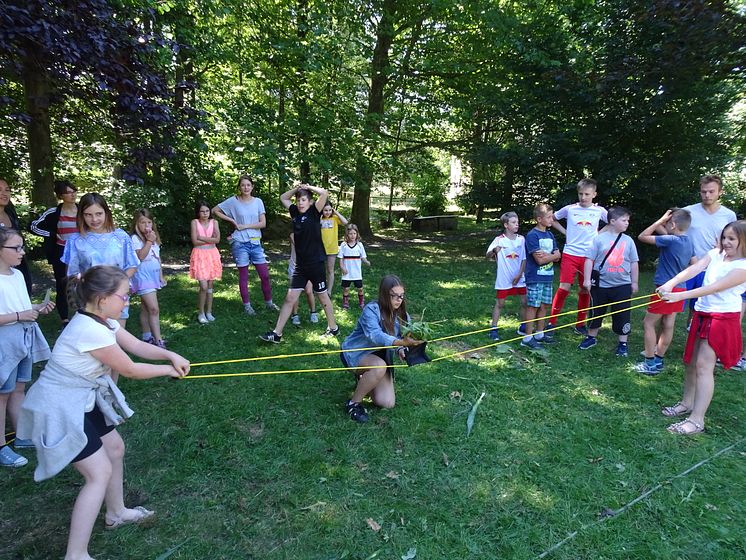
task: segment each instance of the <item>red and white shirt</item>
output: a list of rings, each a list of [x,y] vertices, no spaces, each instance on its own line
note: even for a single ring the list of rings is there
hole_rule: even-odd
[[[525,287],[525,279],[522,274],[519,282],[513,285],[513,280],[519,272],[522,264],[526,260],[525,238],[517,233],[515,239],[511,239],[504,234],[501,234],[494,239],[487,249],[488,254],[498,247],[501,247],[496,256],[496,273],[495,290],[506,290],[515,287]]]
[[[583,207],[576,203],[562,208],[553,214],[556,220],[566,219],[566,242],[563,253],[581,257],[586,257],[592,247],[592,243],[598,232],[598,228],[601,221],[608,222],[607,210],[595,204],[588,207]]]

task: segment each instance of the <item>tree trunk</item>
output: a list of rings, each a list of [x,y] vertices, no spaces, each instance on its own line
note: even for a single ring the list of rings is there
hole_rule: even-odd
[[[304,53],[300,57],[297,70],[298,74],[298,86],[296,94],[296,107],[299,125],[298,130],[298,143],[300,163],[299,168],[301,183],[311,183],[311,177],[309,155],[309,132],[311,128],[309,120],[308,109],[306,74],[306,60],[305,51],[300,51]],[[297,35],[300,45],[304,42],[308,33],[308,0],[298,0],[298,7]]]
[[[27,131],[27,135],[30,159],[32,186],[32,201],[35,205],[44,206],[53,206],[56,202],[53,185],[54,156],[52,148],[49,109],[51,93],[51,83],[43,60],[39,54],[34,54],[34,49],[30,48],[26,57],[23,62],[23,79],[26,110],[30,118]]]
[[[285,104],[286,89],[284,84],[281,84],[279,88],[278,113],[277,117],[278,155],[278,179],[279,193],[281,194],[287,191],[287,172],[286,168],[287,146],[285,122],[286,109]]]

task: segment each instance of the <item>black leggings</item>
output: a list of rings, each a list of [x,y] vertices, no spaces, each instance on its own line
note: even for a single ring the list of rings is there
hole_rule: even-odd
[[[88,440],[86,445],[83,449],[70,463],[74,463],[82,460],[92,455],[102,447],[101,437],[109,433],[115,429],[115,426],[107,426],[103,414],[96,404],[94,407],[90,412],[85,412],[84,423],[84,432]]]

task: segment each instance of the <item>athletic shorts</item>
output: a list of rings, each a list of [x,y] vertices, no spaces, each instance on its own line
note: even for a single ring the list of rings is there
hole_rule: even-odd
[[[570,255],[566,253],[561,257],[559,282],[564,283],[573,284],[576,273],[579,278],[578,282],[581,287],[583,286],[584,278],[584,265],[586,258],[581,256]]]
[[[107,426],[103,414],[96,404],[90,412],[85,413],[84,420],[84,432],[87,438],[86,446],[83,449],[76,457],[72,459],[71,464],[80,461],[92,455],[102,447],[101,437],[109,433],[115,429],[115,425]]]
[[[505,299],[510,296],[524,296],[527,292],[526,287],[510,287],[512,288],[502,290],[497,288],[496,293],[496,299],[501,300]]]
[[[372,354],[382,359],[389,367],[393,362],[391,349],[382,349],[372,352]],[[366,370],[364,369],[351,369],[356,381],[358,381]],[[345,368],[351,368],[346,358],[346,354],[344,352],[340,352],[340,359]],[[394,377],[394,369],[390,368],[387,368],[387,373]]]
[[[326,271],[324,261],[301,265],[297,264],[291,278],[290,287],[291,290],[304,290],[306,285],[310,280],[314,293],[322,293],[327,291],[326,280]]]
[[[650,303],[647,308],[647,312],[652,314],[669,315],[682,312],[685,307],[685,300],[677,302],[667,302],[660,299],[656,293],[650,297]],[[681,292],[685,291],[685,288],[674,288],[672,292]]]
[[[598,317],[609,312],[613,313],[612,317],[612,331],[618,335],[628,335],[631,330],[631,303],[629,300],[632,294],[631,284],[607,288],[595,287],[591,288],[591,304],[593,308],[590,312],[590,320],[588,327],[594,329],[600,328],[603,321],[603,317]]]
[[[549,282],[538,282],[536,283],[527,283],[526,287],[527,301],[527,307],[538,308],[542,305],[551,305],[553,297],[553,284]]]
[[[28,355],[18,363],[0,389],[0,394],[7,394],[13,392],[17,383],[27,383],[31,381],[32,375],[32,370],[33,362],[30,355]]]
[[[363,282],[361,278],[357,280],[341,280],[341,284],[342,288],[347,288],[351,286],[352,285],[360,290],[363,286]]]

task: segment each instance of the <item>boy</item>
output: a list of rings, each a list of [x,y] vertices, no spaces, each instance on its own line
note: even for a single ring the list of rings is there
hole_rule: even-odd
[[[594,307],[592,311],[587,336],[579,345],[579,349],[586,350],[596,345],[596,338],[603,320],[600,316],[606,313],[607,305],[611,305],[612,317],[612,329],[618,336],[618,344],[615,354],[621,357],[628,356],[627,340],[631,328],[630,324],[631,314],[629,298],[638,291],[639,265],[638,254],[633,240],[624,233],[629,226],[630,212],[624,208],[616,207],[608,210],[609,230],[599,234],[593,241],[584,265],[584,288],[590,292]],[[591,276],[594,269],[600,272],[598,286],[591,287]]]
[[[280,200],[284,207],[288,209],[292,219],[296,258],[295,268],[287,294],[282,306],[275,329],[258,337],[265,342],[281,343],[283,329],[292,312],[293,307],[309,280],[325,312],[328,325],[325,336],[335,336],[340,332],[336,323],[332,304],[326,288],[326,255],[321,238],[320,220],[321,212],[327,200],[327,190],[310,185],[302,184],[282,194]],[[318,194],[318,199],[314,202],[312,193]],[[296,205],[291,202],[292,196],[296,196]]]
[[[587,313],[586,309],[590,307],[590,293],[585,289],[584,264],[592,243],[598,233],[599,221],[608,222],[607,209],[592,203],[597,194],[597,182],[591,178],[583,178],[577,185],[578,203],[566,206],[555,213],[552,226],[566,236],[563,258],[560,267],[559,287],[554,297],[549,323],[552,328],[557,324],[557,315],[561,313],[576,274],[578,275],[578,308],[577,319],[574,329],[575,334],[587,335],[586,322]],[[566,229],[559,223],[561,219],[566,219]]]
[[[538,203],[533,211],[536,225],[526,236],[526,259],[525,274],[527,298],[527,305],[525,315],[525,328],[526,334],[521,342],[521,346],[536,349],[541,348],[541,342],[548,343],[553,342],[553,334],[544,332],[544,319],[552,302],[553,280],[553,264],[561,259],[561,254],[557,246],[555,238],[549,229],[552,225],[554,217],[552,207],[544,203]],[[532,335],[535,329],[537,334]]]
[[[496,278],[495,282],[496,300],[492,315],[492,327],[488,334],[493,341],[499,341],[498,322],[507,297],[516,294],[520,299],[521,305],[520,316],[522,328],[519,328],[519,334],[525,334],[523,322],[525,318],[526,300],[526,291],[524,275],[526,261],[525,244],[525,238],[517,233],[519,228],[519,219],[516,213],[511,211],[503,214],[500,219],[503,225],[504,232],[493,240],[486,252],[487,258],[494,258],[496,262]]]
[[[673,209],[667,211],[663,216],[639,234],[638,240],[647,244],[656,245],[660,250],[658,263],[654,277],[654,282],[656,289],[667,282],[688,266],[693,259],[694,251],[691,239],[685,234],[691,223],[691,213],[684,209]],[[645,361],[636,365],[636,371],[648,375],[658,375],[663,369],[663,359],[672,339],[676,315],[684,310],[684,301],[669,303],[654,295],[643,319],[645,348],[644,353]],[[674,292],[686,291],[685,282],[674,287]],[[663,322],[659,337],[655,334],[659,322]],[[661,235],[654,235],[655,231]]]

